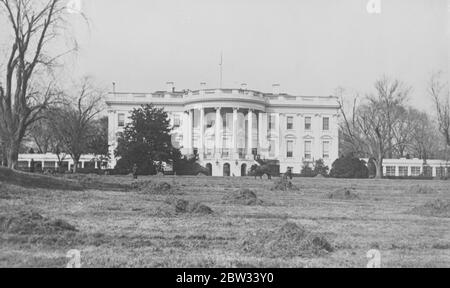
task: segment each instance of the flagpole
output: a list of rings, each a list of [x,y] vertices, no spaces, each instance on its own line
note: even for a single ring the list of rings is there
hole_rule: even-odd
[[[220,69],[220,88],[223,89],[223,52],[221,52],[221,56]]]

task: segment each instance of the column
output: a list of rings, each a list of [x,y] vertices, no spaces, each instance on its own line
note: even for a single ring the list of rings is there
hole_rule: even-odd
[[[221,108],[216,108],[216,112],[215,131],[215,150],[216,158],[221,158],[220,152],[221,144],[221,138],[220,136],[222,123],[221,118]]]
[[[237,159],[239,158],[237,146],[238,128],[237,130],[238,120],[238,108],[233,108],[233,126],[232,145],[232,150],[231,152],[234,158]]]
[[[192,154],[193,152],[193,116],[193,110],[189,110],[188,130],[188,154]]]
[[[260,111],[259,110],[258,117],[258,154],[261,156],[263,156],[263,151],[264,145],[263,140],[264,130],[265,124],[264,126],[263,113]]]
[[[287,151],[286,146],[287,144],[285,140],[286,122],[286,115],[280,112],[279,117],[279,159],[286,159],[287,157]]]
[[[248,116],[248,145],[247,156],[250,160],[251,159],[253,158],[252,154],[253,142],[253,110],[251,109],[249,109]]]
[[[189,116],[188,111],[184,111],[183,114],[182,124],[183,134],[183,154],[189,154],[189,141],[188,143],[189,135],[189,124],[188,126],[189,120]]]
[[[203,160],[204,158],[205,151],[204,149],[205,145],[204,134],[205,122],[204,124],[205,113],[205,109],[203,108],[200,109],[200,125],[199,123],[200,129],[200,139],[199,141],[200,145],[199,150],[200,160]]]

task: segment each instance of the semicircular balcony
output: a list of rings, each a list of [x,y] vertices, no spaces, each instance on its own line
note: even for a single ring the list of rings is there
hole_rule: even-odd
[[[264,94],[256,91],[235,89],[207,89],[203,90],[191,91],[185,97],[185,109],[193,109],[200,104],[205,108],[218,108],[239,107],[243,109],[252,109],[262,111],[266,110],[267,99],[264,96]]]

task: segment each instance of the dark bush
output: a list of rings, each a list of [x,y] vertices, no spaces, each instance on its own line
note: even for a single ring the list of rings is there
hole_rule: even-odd
[[[350,156],[345,156],[347,157],[342,157],[334,162],[330,173],[330,177],[337,178],[354,178],[363,179],[369,177],[369,170],[366,165],[365,161],[361,160],[358,158]]]
[[[313,177],[317,176],[317,175],[313,169],[309,164],[305,162],[302,168],[301,173],[301,177]]]
[[[189,159],[185,157],[176,161],[174,164],[174,171],[176,175],[185,176],[195,176],[201,174],[208,175],[206,176],[211,176],[210,171],[206,168],[197,163],[195,158]]]
[[[145,176],[152,175],[156,175],[157,173],[157,169],[154,164],[148,161],[141,161],[138,163],[136,163],[138,168],[137,173],[139,175]],[[115,175],[127,175],[132,173],[132,168],[134,164],[124,159],[119,159],[121,160],[118,160],[117,164],[114,170],[119,174]]]
[[[323,160],[321,159],[320,159],[315,162],[315,164],[313,174],[315,174],[314,177],[318,175],[327,176],[328,176],[329,172],[329,167],[325,165]]]

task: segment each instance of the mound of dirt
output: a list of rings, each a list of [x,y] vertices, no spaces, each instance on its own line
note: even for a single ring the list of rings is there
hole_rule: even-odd
[[[278,230],[272,231],[266,231],[260,230],[255,233],[248,234],[241,243],[241,247],[244,252],[255,254],[259,256],[263,256],[272,258],[285,257],[308,257],[319,256],[333,251],[334,249],[327,239],[322,234],[308,232],[305,228],[294,223],[288,222]]]
[[[34,212],[19,212],[12,215],[0,215],[0,232],[5,233],[25,235],[43,235],[56,234],[69,231],[74,232],[78,231],[74,226],[65,221],[60,219],[52,220],[44,217],[38,213]]]
[[[212,209],[208,206],[205,205],[198,202],[197,202],[190,206],[189,212],[193,214],[209,215],[214,213]]]
[[[294,185],[291,181],[283,177],[279,177],[281,178],[275,180],[274,183],[274,185],[271,190],[274,191],[299,191],[299,188]]]
[[[346,200],[353,200],[358,199],[360,198],[355,188],[341,188],[343,189],[338,189],[334,191],[327,194],[327,198],[331,199]]]
[[[258,198],[255,192],[249,189],[240,189],[238,190],[233,192],[225,196],[222,203],[227,204],[241,205],[252,206],[260,205],[264,204],[264,202]]]
[[[205,215],[209,215],[215,213],[210,207],[203,204],[199,202],[191,203],[189,201],[182,199],[171,198],[167,198],[164,205],[159,207],[157,210],[157,214],[163,216],[174,216],[180,214],[188,214]]]
[[[140,181],[142,182],[136,182],[131,185],[133,189],[143,193],[159,195],[180,195],[184,194],[177,190],[170,184],[166,182],[165,182]]]
[[[416,185],[410,189],[413,193],[418,194],[435,194],[438,192],[433,188],[428,186],[420,185]]]
[[[26,173],[15,171],[1,167],[0,168],[0,181],[9,184],[27,188],[36,188],[49,189],[71,191],[80,191],[84,190],[83,186],[75,181],[63,179],[55,177],[47,176],[36,174]]]
[[[446,200],[436,199],[438,200],[431,201],[421,206],[413,208],[411,211],[412,214],[431,217],[439,217],[450,218],[450,201]]]

